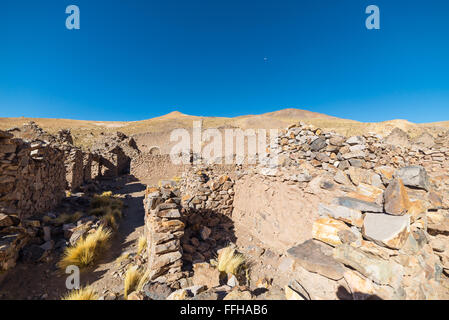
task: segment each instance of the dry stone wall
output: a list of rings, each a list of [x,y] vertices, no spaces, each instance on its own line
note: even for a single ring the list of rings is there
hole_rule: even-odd
[[[108,148],[99,148],[97,153],[84,152],[79,148],[75,147],[69,130],[61,130],[56,137],[39,128],[34,122],[24,124],[21,128],[14,128],[7,131],[0,131],[0,270],[5,270],[14,266],[20,251],[35,234],[40,221],[31,219],[53,210],[65,196],[65,190],[77,191],[82,184],[112,172],[111,177],[126,172],[129,167],[129,157],[124,153],[127,147],[132,148],[133,144],[131,140],[119,135],[123,148],[118,145]]]
[[[179,287],[179,280],[187,276],[182,270],[183,263],[182,256],[181,239],[184,234],[185,225],[180,206],[179,192],[170,188],[160,187],[162,188],[147,188],[144,202],[145,212],[145,233],[147,238],[148,266],[150,272],[149,277],[150,281],[169,284],[173,287]]]
[[[343,281],[354,299],[449,299],[449,185],[445,177],[449,154],[442,137],[430,145],[423,136],[420,143],[407,146],[396,146],[374,134],[348,138],[300,123],[283,131],[278,139],[279,148],[269,145],[270,157],[278,156],[278,165],[234,166],[186,166],[178,184],[172,181],[163,181],[154,196],[147,195],[145,203],[153,203],[152,209],[147,209],[146,227],[149,243],[163,237],[156,231],[163,221],[169,224],[172,218],[177,229],[164,228],[164,239],[177,239],[172,247],[176,260],[149,253],[157,274],[164,273],[177,274],[182,270],[195,270],[195,266],[214,257],[218,249],[235,240],[235,228],[246,228],[247,234],[259,238],[272,233],[268,247],[290,258],[294,264],[293,270],[298,267],[339,283]],[[254,192],[258,187],[271,200],[289,204],[268,217],[266,211],[259,213],[254,225],[236,216],[235,200],[238,195],[238,207],[251,197],[243,194]],[[157,216],[160,195],[164,188],[176,189],[175,203],[161,209],[177,211],[163,218]],[[287,214],[298,198],[309,202],[298,213],[302,219]],[[284,222],[293,226],[291,237],[280,237],[288,228],[282,227]],[[241,186],[251,185],[252,181],[257,183],[257,188],[242,190]],[[172,265],[176,266],[171,273],[167,271],[172,266],[160,269],[159,265]],[[298,235],[305,228],[309,228],[304,237]],[[282,242],[280,246],[274,245],[277,239]],[[248,212],[243,212],[240,217],[249,216]],[[286,292],[292,292],[293,288],[286,288]],[[262,226],[269,223],[265,231]]]
[[[14,266],[20,250],[33,235],[32,228],[37,226],[26,219],[32,216],[43,213],[55,207],[64,196],[64,192],[66,185],[64,161],[64,153],[44,142],[38,141],[27,143],[20,139],[14,139],[12,134],[0,130],[0,270],[6,270]]]
[[[447,167],[449,163],[449,149],[446,142],[443,146],[441,139],[430,147],[414,144],[407,147],[389,144],[387,140],[375,134],[369,134],[347,138],[332,132],[326,132],[311,125],[306,125],[302,123],[298,123],[283,131],[277,139],[277,146],[271,146],[270,150],[272,154],[277,154],[282,165],[294,164],[301,160],[306,160],[316,167],[321,167],[325,169],[330,165],[345,171],[350,167],[369,169],[379,166],[388,165],[396,168],[411,165],[423,165],[427,170],[432,171]]]

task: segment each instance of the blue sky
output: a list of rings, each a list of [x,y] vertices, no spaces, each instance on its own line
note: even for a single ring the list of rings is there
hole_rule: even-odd
[[[263,113],[286,108],[298,108],[361,121],[381,121],[399,118],[417,122],[449,120],[449,1],[445,0],[301,0],[225,0],[157,0],[39,0],[8,0],[0,2],[0,117],[43,117],[94,120],[140,120],[165,114],[174,110],[189,114],[207,116],[232,116]],[[366,30],[365,25],[365,8],[371,4],[379,5],[381,13],[381,30]],[[79,5],[81,13],[81,30],[65,29],[65,7],[71,4]]]

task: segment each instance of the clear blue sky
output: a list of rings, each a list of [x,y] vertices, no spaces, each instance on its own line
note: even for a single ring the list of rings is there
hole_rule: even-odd
[[[207,116],[232,116],[263,113],[285,108],[299,108],[362,121],[379,121],[400,118],[416,122],[449,121],[449,0],[269,0],[157,0],[4,0],[0,4],[0,117],[44,117],[95,120],[139,120],[161,115],[176,110],[189,114]],[[71,4],[79,5],[81,13],[81,30],[70,31],[65,28],[65,7]],[[381,12],[381,30],[370,31],[365,28],[365,8],[371,4],[379,5]]]

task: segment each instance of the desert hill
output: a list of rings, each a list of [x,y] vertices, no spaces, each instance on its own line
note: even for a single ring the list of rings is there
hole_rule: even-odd
[[[0,118],[0,129],[9,129],[30,121],[34,121],[45,130],[51,133],[55,133],[59,130],[65,128],[71,129],[75,144],[84,147],[90,146],[99,135],[120,131],[128,135],[135,136],[139,144],[149,146],[166,144],[173,129],[180,128],[191,129],[193,120],[203,120],[203,128],[238,128],[245,129],[254,128],[269,129],[273,128],[282,129],[296,122],[301,121],[328,130],[334,131],[347,136],[373,132],[386,137],[395,128],[399,128],[405,132],[412,138],[420,136],[424,133],[428,133],[434,136],[443,131],[447,131],[449,127],[449,122],[444,122],[421,124],[417,124],[404,120],[393,120],[376,123],[365,123],[347,119],[343,119],[310,111],[292,108],[256,115],[245,115],[232,118],[226,117],[207,117],[188,115],[175,111],[165,115],[141,121],[96,121],[61,119],[29,118],[22,117],[16,118]]]

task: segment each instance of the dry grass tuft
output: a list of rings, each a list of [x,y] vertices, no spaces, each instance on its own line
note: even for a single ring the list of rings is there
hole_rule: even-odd
[[[65,269],[67,266],[74,265],[78,266],[80,268],[84,268],[92,265],[101,253],[108,245],[108,243],[111,237],[111,231],[106,229],[101,225],[95,232],[89,234],[84,238],[80,239],[75,246],[69,247],[65,249],[64,255],[62,259],[58,264],[61,269]]]
[[[149,281],[151,269],[149,268],[147,268],[147,269],[143,274],[140,279],[138,284],[136,288],[137,291],[142,291],[145,284]]]
[[[138,286],[139,283],[142,276],[141,272],[138,270],[137,266],[132,266],[127,269],[125,276],[124,283],[124,298],[127,299],[129,293],[134,291]]]
[[[138,241],[137,250],[137,254],[140,255],[145,249],[147,245],[147,237],[146,239],[145,235],[143,235],[139,237]]]
[[[241,254],[236,252],[234,248],[228,246],[220,251],[218,258],[217,267],[220,272],[224,272],[228,274],[232,274],[238,276],[241,271],[245,269],[247,264],[245,257]]]
[[[87,286],[77,290],[73,290],[67,294],[61,299],[63,300],[98,300],[99,298],[98,294],[91,288],[91,287]]]
[[[112,192],[104,192],[103,194],[94,196],[91,201],[91,208],[94,209],[103,208],[107,207],[113,209],[120,209],[120,211],[123,207],[123,202],[120,200],[113,197]]]
[[[122,218],[122,212],[123,202],[120,200],[113,197],[112,192],[108,191],[109,192],[104,192],[100,195],[95,195],[91,201],[91,207],[90,214],[99,217],[101,217],[101,221],[103,225],[117,231],[119,225],[118,220]]]

